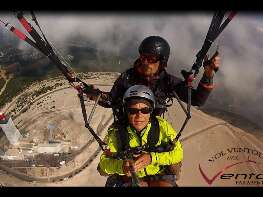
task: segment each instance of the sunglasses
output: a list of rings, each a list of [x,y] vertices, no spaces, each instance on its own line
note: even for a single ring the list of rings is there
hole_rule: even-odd
[[[153,111],[152,108],[146,107],[144,108],[139,109],[135,108],[128,108],[127,111],[128,113],[134,115],[134,114],[138,114],[140,112],[143,114],[148,114],[152,112]]]
[[[146,59],[147,61],[147,63],[151,64],[155,63],[159,60],[156,56],[150,55],[140,55],[140,59],[143,63]]]

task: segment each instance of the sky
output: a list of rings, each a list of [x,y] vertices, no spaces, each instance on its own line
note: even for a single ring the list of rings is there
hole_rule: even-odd
[[[71,41],[72,37],[79,37],[82,44],[89,43],[94,44],[99,51],[108,52],[115,55],[128,51],[135,59],[138,54],[138,47],[141,41],[146,37],[152,35],[159,35],[166,39],[170,45],[171,49],[170,58],[168,64],[168,71],[175,75],[180,76],[180,70],[185,69],[189,70],[195,60],[195,56],[200,49],[202,45],[213,15],[213,12],[191,12],[147,13],[143,14],[129,13],[82,13],[73,12],[51,13],[35,12],[39,22],[48,39],[55,45],[62,45]],[[218,39],[221,62],[220,69],[214,79],[216,86],[209,99],[209,104],[214,103],[222,108],[229,107],[224,105],[233,105],[232,111],[255,121],[263,127],[263,57],[262,53],[263,47],[263,13],[246,13],[238,12],[235,17],[221,34]],[[21,29],[23,29],[12,13],[0,13],[0,18],[13,24]],[[30,48],[22,42],[18,44],[21,49],[25,49]],[[4,35],[8,37],[14,36],[6,31]],[[133,60],[129,63],[132,64]]]

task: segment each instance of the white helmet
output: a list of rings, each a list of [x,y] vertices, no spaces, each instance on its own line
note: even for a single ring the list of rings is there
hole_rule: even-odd
[[[145,99],[151,103],[153,108],[155,108],[155,97],[152,91],[149,87],[142,85],[134,85],[127,89],[123,97],[123,103],[124,107],[126,103],[130,98],[140,98]]]

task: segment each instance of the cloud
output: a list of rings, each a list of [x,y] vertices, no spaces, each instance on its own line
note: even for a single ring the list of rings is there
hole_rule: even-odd
[[[257,26],[256,29],[261,32],[263,33],[263,27],[261,26]]]
[[[98,51],[103,51],[117,56],[121,54],[126,54],[132,56],[131,64],[138,54],[137,49],[138,45],[146,36],[153,35],[159,35],[165,38],[170,44],[171,48],[171,52],[168,69],[172,73],[176,75],[180,75],[179,71],[183,68],[190,69],[195,59],[196,53],[200,50],[212,18],[212,13],[208,12],[198,12],[158,13],[148,13],[144,14],[130,13],[115,14],[113,13],[64,13],[46,13],[36,12],[40,24],[47,37],[55,45],[65,44],[71,42],[73,38],[79,38],[79,43],[85,44],[89,43],[95,45]],[[263,99],[263,58],[262,54],[263,44],[263,29],[260,21],[255,14],[247,15],[240,13],[230,23],[219,37],[221,59],[222,62],[220,70],[215,77],[216,89],[212,92],[211,96],[208,100],[208,104],[213,104],[223,109],[225,104],[230,104],[235,106],[234,112],[242,115],[258,123],[263,127],[263,106],[261,103]],[[0,17],[16,24],[14,18],[6,14],[1,16],[0,12]],[[25,46],[24,43],[20,43],[20,47]]]

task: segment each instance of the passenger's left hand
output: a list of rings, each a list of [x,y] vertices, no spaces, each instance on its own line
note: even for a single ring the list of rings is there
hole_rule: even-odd
[[[152,161],[151,156],[149,153],[144,153],[142,154],[136,158],[135,163],[134,161],[134,166],[135,172],[137,172],[144,168],[150,164],[151,164]]]

